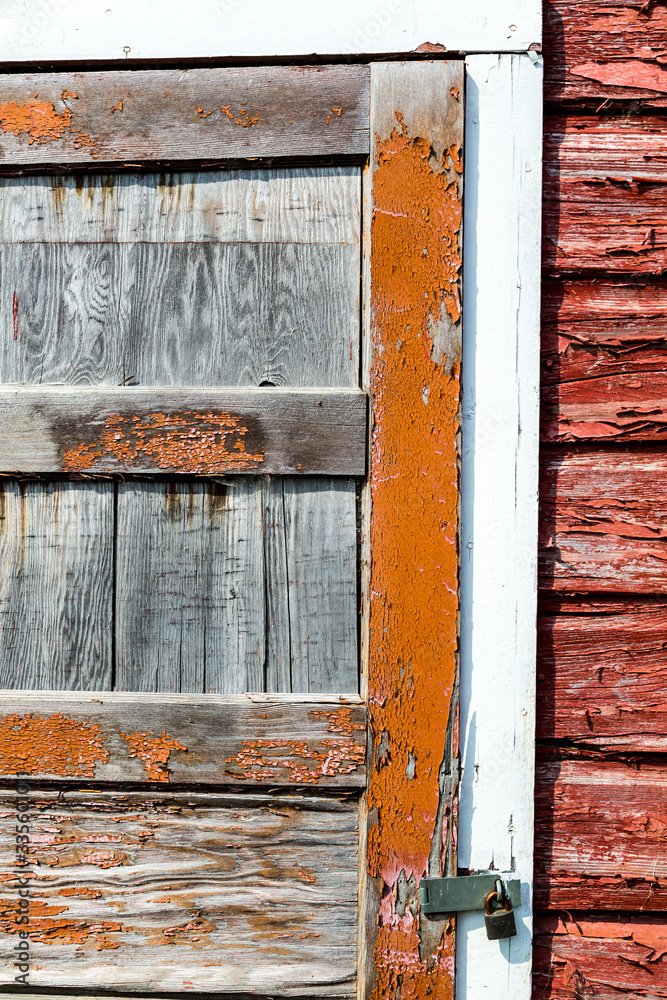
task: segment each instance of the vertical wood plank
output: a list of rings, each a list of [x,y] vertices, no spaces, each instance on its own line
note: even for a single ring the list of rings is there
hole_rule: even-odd
[[[368,616],[368,696],[373,746],[368,790],[367,875],[361,936],[367,940],[360,976],[363,996],[378,998],[400,993],[402,1000],[453,996],[454,938],[452,921],[420,919],[417,888],[422,875],[456,871],[452,831],[457,779],[455,731],[456,711],[458,595],[458,457],[460,338],[461,201],[463,74],[460,62],[374,64],[371,79],[371,193],[367,219],[370,229],[370,281],[367,324],[373,416],[370,485],[370,577],[364,597]]]
[[[213,482],[193,483],[136,482],[124,484],[118,497],[117,572],[117,689],[131,691],[188,692],[229,694],[263,689],[265,646],[264,572],[261,481],[253,477],[239,477],[227,486]]]
[[[112,653],[112,562],[113,496],[107,483],[26,483],[6,480],[0,484],[0,688],[92,690],[110,690]]]

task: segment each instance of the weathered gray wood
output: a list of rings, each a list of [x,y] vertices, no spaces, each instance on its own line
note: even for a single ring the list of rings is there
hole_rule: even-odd
[[[346,788],[365,786],[365,708],[357,703],[271,698],[196,696],[176,698],[119,694],[75,695],[1,692],[0,697],[0,778],[23,774],[36,778],[78,783],[83,779],[122,782],[146,782],[217,785],[307,785]]]
[[[319,66],[192,69],[13,75],[0,76],[0,129],[3,133],[3,167],[36,164],[100,164],[120,161],[143,162],[170,160],[238,159],[247,157],[365,155],[369,148],[369,70],[363,66]]]
[[[360,390],[280,389],[176,389],[29,387],[0,386],[0,472],[154,473],[210,475],[241,473],[363,475],[365,468],[366,397]]]
[[[356,386],[358,382],[358,313],[359,253],[357,245],[265,244],[239,242],[224,244],[40,244],[0,245],[0,289],[6,308],[0,311],[0,378],[5,382],[117,385],[125,380],[144,385],[279,385]]]
[[[185,484],[136,482],[123,485],[118,496],[116,618],[116,685],[119,690],[230,693],[264,690],[266,632],[265,585],[261,486],[256,478],[243,478],[224,485],[219,483]]]
[[[355,245],[336,245],[261,243],[235,243],[208,245],[141,245],[122,249],[130,256],[126,270],[131,276],[127,366],[140,385],[246,385],[358,386],[359,306],[359,250]]]
[[[103,243],[219,242],[234,241],[296,243],[360,243],[361,168],[357,166],[320,167],[188,172],[55,175],[0,177],[0,242]]]
[[[106,484],[82,483],[19,483],[7,480],[0,482],[0,687],[35,689],[109,689],[112,681],[112,605],[113,575],[111,537],[113,526],[113,488]]]
[[[43,791],[30,797],[31,839],[28,868],[31,964],[29,986],[130,991],[179,991],[256,994],[265,996],[352,997],[355,993],[357,826],[357,802],[331,798],[272,796],[67,793],[61,798]],[[0,803],[0,852],[3,892],[1,920],[3,967],[11,970],[18,936],[20,870],[16,864],[16,795],[11,791]]]
[[[339,691],[356,690],[358,683],[357,640],[357,591],[356,498],[354,481],[335,483],[328,479],[310,478],[304,482],[285,478],[282,483],[286,570],[284,582],[273,579],[272,592],[285,590],[288,599],[291,691]],[[269,664],[272,681],[277,684],[281,676],[279,660],[274,671]]]

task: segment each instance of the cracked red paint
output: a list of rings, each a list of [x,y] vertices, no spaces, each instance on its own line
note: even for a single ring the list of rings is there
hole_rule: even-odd
[[[141,759],[146,770],[149,781],[169,782],[168,760],[172,750],[187,751],[186,747],[162,731],[158,738],[148,733],[136,732],[128,735],[121,733],[122,737],[130,744],[131,749],[128,753],[128,757]]]
[[[241,423],[241,418],[228,413],[184,411],[180,413],[153,413],[145,416],[113,414],[106,417],[104,429],[96,440],[65,450],[63,457],[63,468],[68,471],[84,471],[92,469],[112,471],[116,462],[127,469],[151,467],[183,473],[210,475],[233,470],[251,470],[259,467],[264,460],[264,453],[247,453],[244,439],[249,429]]]
[[[324,739],[319,741],[316,748],[311,748],[306,741],[290,739],[261,739],[244,741],[242,750],[233,757],[227,758],[226,763],[237,765],[242,776],[254,781],[277,778],[280,771],[289,771],[288,780],[298,783],[318,784],[320,777],[351,773],[364,764],[366,748],[350,739]],[[290,758],[275,758],[265,753],[268,749],[289,750]],[[318,761],[314,768],[298,762],[302,759]],[[239,776],[239,771],[226,771],[231,775]]]
[[[106,763],[109,759],[109,753],[103,745],[107,738],[101,734],[100,725],[68,718],[59,713],[47,718],[34,718],[30,713],[24,716],[14,715],[0,719],[0,774],[33,774],[40,773],[94,778],[97,762]]]

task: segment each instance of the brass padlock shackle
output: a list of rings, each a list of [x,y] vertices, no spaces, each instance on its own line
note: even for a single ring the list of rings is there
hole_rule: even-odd
[[[508,912],[512,909],[510,901],[506,894],[503,894],[502,900],[497,889],[493,889],[486,897],[485,902],[485,913],[490,916],[494,912],[491,908],[491,901],[494,897],[499,902],[503,904],[503,909]]]

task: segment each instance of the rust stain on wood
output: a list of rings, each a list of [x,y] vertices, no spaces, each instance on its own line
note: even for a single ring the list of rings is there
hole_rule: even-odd
[[[163,730],[160,735],[156,737],[147,732],[136,732],[129,734],[121,733],[122,737],[129,743],[131,748],[127,757],[141,759],[150,781],[169,782],[168,760],[172,750],[187,751],[187,747],[172,738]]]
[[[301,784],[317,784],[321,778],[350,773],[363,766],[365,759],[365,745],[348,738],[336,738],[319,740],[315,748],[303,739],[267,739],[245,740],[241,751],[226,760],[226,764],[235,764],[239,770],[225,772],[236,777],[240,775],[254,781],[260,781],[277,778],[281,771],[287,771],[289,781]],[[270,755],[269,750],[282,751],[283,757]],[[314,767],[300,761],[315,761]],[[289,757],[284,756],[287,751]]]
[[[97,763],[108,763],[110,753],[103,747],[107,737],[102,735],[99,725],[68,718],[59,713],[47,718],[35,718],[29,713],[24,716],[16,714],[0,719],[0,774],[26,774],[45,773],[66,776],[94,777]]]
[[[112,470],[117,462],[126,467],[144,468],[148,466],[184,473],[210,475],[232,470],[250,470],[258,468],[264,460],[264,452],[248,453],[244,439],[250,430],[241,422],[241,418],[230,413],[184,411],[180,413],[154,413],[143,416],[135,414],[111,414],[105,420],[104,429],[96,440],[81,443],[78,447],[65,450],[63,457],[63,468],[68,471],[82,471],[103,468],[107,462]]]
[[[427,870],[440,804],[439,769],[445,757],[456,672],[458,594],[457,522],[458,488],[457,447],[460,361],[456,337],[449,335],[447,348],[436,361],[432,334],[444,324],[451,330],[460,320],[459,291],[461,203],[457,180],[448,174],[460,161],[446,151],[443,165],[434,164],[429,140],[410,134],[400,114],[389,138],[378,141],[371,234],[372,325],[374,358],[371,376],[374,420],[371,461],[371,568],[369,622],[369,709],[375,752],[368,796],[369,815],[368,872],[383,884],[375,960],[376,978],[374,997],[452,997],[454,968],[453,937],[450,924],[434,953],[421,957],[419,917],[408,908],[401,915],[396,908],[396,887],[400,875],[418,882]],[[445,854],[446,824],[440,854]]]

